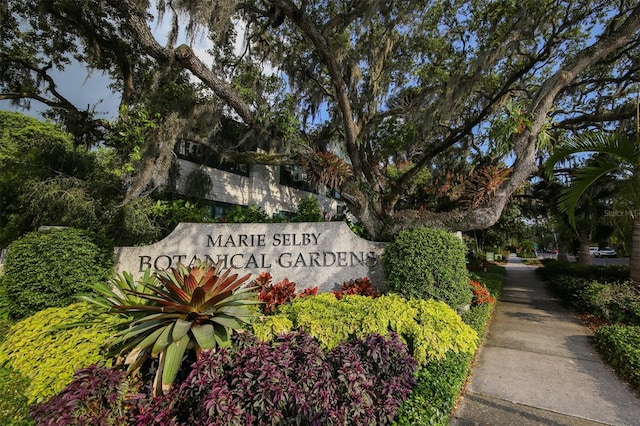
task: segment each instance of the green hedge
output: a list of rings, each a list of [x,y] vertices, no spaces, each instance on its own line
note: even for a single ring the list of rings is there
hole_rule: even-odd
[[[565,264],[547,263],[541,273],[553,292],[558,295],[573,309],[578,312],[594,314],[613,322],[622,322],[635,325],[640,325],[640,288],[626,277],[628,271],[624,268],[613,266],[586,266],[571,264]]]
[[[420,367],[416,375],[417,385],[396,414],[395,424],[405,426],[437,425],[446,426],[450,425],[450,416],[465,385],[470,372],[474,354],[449,352],[443,359],[432,361],[425,365]],[[481,282],[497,300],[501,291],[504,279],[505,268],[491,264],[486,264],[487,271],[474,273],[474,278]],[[483,335],[487,322],[493,311],[495,304],[488,304],[484,303],[473,307],[462,315],[463,321],[474,329],[479,336]]]
[[[472,354],[451,352],[443,359],[433,361],[420,368],[416,374],[417,385],[398,411],[394,424],[404,426],[411,426],[434,425],[449,426],[451,413],[465,384],[471,368]]]
[[[454,234],[440,229],[421,228],[413,230],[402,231],[395,239],[386,246],[382,258],[386,278],[385,282],[389,290],[408,298],[434,299],[445,302],[454,309],[459,309],[469,304],[471,300],[471,294],[468,287],[469,277],[466,266],[466,247],[463,241]]]
[[[574,262],[561,262],[554,260],[548,259],[542,260],[543,268],[539,268],[535,271],[541,275],[544,280],[550,280],[561,275],[590,280],[595,280],[604,283],[611,283],[629,280],[629,267],[624,265],[581,265]]]
[[[65,306],[77,301],[76,297],[87,290],[86,285],[103,281],[113,274],[113,247],[111,243],[91,233],[71,228],[63,228],[29,233],[12,243],[7,254],[4,273],[0,286],[3,290],[9,313],[12,318],[24,318],[46,308]]]
[[[595,335],[595,339],[596,345],[599,351],[610,365],[612,365],[624,380],[629,382],[636,390],[640,391],[640,326],[627,326],[616,324],[617,325],[603,326],[596,330]]]

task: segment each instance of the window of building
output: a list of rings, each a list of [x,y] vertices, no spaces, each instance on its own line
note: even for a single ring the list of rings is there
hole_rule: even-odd
[[[211,149],[196,142],[188,140],[179,140],[174,147],[174,151],[178,158],[204,165],[232,173],[244,176],[249,176],[250,170],[250,165],[246,164],[239,164],[220,160],[219,156]]]
[[[207,209],[209,214],[212,218],[219,219],[223,218],[229,210],[238,207],[247,207],[235,204],[217,201],[205,200],[201,200],[201,201]]]
[[[313,186],[310,181],[308,176],[302,170],[299,166],[281,166],[280,169],[280,173],[279,184],[287,186],[313,193],[318,194],[318,192]]]

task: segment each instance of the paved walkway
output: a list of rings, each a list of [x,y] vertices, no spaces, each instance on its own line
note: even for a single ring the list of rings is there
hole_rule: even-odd
[[[617,378],[611,369],[603,363],[591,344],[592,334],[571,312],[563,308],[550,294],[534,272],[535,268],[523,264],[519,258],[512,256],[507,264],[505,285],[477,359],[469,385],[451,423],[458,426],[477,425],[633,425],[640,425],[640,400],[626,384]]]

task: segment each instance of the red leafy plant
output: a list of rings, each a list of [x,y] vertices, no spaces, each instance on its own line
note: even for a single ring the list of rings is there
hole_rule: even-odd
[[[470,280],[469,282],[473,295],[472,299],[471,306],[476,306],[480,305],[484,303],[494,303],[495,299],[483,285],[479,282],[475,280]]]
[[[286,278],[275,284],[272,283],[272,277],[268,272],[263,272],[254,280],[257,286],[258,296],[258,300],[262,302],[261,311],[265,314],[271,314],[275,312],[279,306],[291,302],[297,297],[304,297],[317,294],[318,289],[317,287],[305,289],[304,291],[296,295],[295,289],[297,283],[290,281]]]
[[[372,281],[367,277],[363,277],[365,278],[360,278],[346,282],[344,282],[340,290],[333,291],[333,293],[339,301],[344,295],[358,295],[367,296],[375,299],[378,295],[374,290]]]

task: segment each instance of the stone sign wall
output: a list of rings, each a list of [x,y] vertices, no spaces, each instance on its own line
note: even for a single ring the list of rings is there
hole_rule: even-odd
[[[383,277],[381,260],[384,244],[368,241],[356,236],[344,222],[323,222],[319,223],[243,224],[201,224],[183,223],[178,225],[171,234],[164,239],[151,245],[135,247],[121,247],[116,250],[116,268],[118,272],[127,271],[138,277],[149,267],[153,270],[164,270],[182,263],[187,265],[197,258],[215,263],[221,262],[223,268],[233,267],[242,275],[250,271],[255,277],[262,272],[270,272],[275,283],[287,278],[297,284],[297,291],[310,287],[318,286],[320,292],[331,291],[344,282],[352,279],[369,277],[376,286],[381,286]]]

